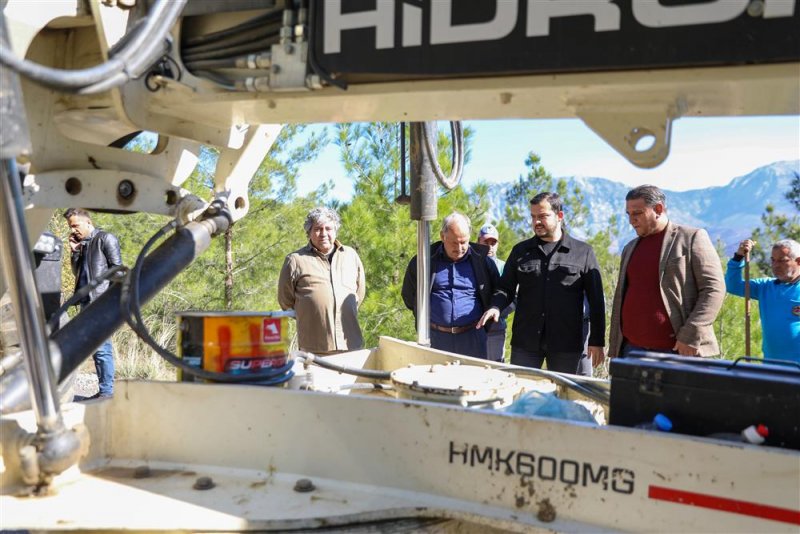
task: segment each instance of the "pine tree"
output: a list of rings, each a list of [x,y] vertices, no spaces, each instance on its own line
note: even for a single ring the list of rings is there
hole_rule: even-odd
[[[758,243],[752,253],[752,261],[756,264],[761,275],[771,276],[771,250],[772,244],[781,239],[792,239],[800,241],[800,214],[778,213],[773,205],[768,204],[761,218],[762,226],[754,230],[751,238]],[[796,173],[789,190],[785,194],[785,198],[789,200],[795,211],[800,212],[800,176]]]
[[[531,237],[531,228],[529,210],[529,201],[537,194],[544,192],[555,192],[561,197],[563,204],[565,228],[570,229],[582,229],[586,222],[588,213],[583,192],[576,186],[570,191],[566,180],[562,178],[554,179],[541,163],[541,159],[535,152],[530,152],[525,162],[529,170],[525,176],[520,176],[513,186],[507,190],[506,197],[505,222],[515,235],[517,241]]]

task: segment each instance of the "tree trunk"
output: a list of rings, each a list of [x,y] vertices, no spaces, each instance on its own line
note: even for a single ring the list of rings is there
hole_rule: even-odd
[[[233,265],[232,242],[232,227],[229,227],[225,233],[225,256],[226,260],[225,279],[225,304],[227,310],[231,310],[233,306]]]

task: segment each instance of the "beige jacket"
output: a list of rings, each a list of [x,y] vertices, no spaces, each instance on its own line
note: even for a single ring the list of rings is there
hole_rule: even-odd
[[[288,255],[281,271],[278,286],[278,300],[282,310],[294,309],[296,313],[299,349],[320,354],[346,350],[355,350],[363,347],[363,339],[357,318],[358,307],[365,297],[365,278],[363,265],[355,250],[335,241],[336,251],[331,262],[310,244]]]
[[[719,348],[713,329],[713,324],[721,308],[725,294],[725,287],[721,262],[714,246],[705,230],[683,226],[668,222],[661,251],[659,269],[661,296],[677,339],[684,343],[698,348],[700,356],[710,356],[719,354]],[[627,244],[622,252],[620,272],[613,302],[610,330],[609,357],[615,357],[620,354],[623,338],[621,330],[621,310],[626,287],[626,272],[630,258],[638,241],[637,237]]]

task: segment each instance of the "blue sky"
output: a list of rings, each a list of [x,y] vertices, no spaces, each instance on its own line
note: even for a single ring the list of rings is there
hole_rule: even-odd
[[[512,181],[526,172],[524,161],[529,150],[538,153],[545,168],[554,176],[597,176],[621,182],[629,186],[650,183],[669,190],[681,191],[725,184],[759,167],[776,161],[800,159],[800,116],[774,117],[686,118],[673,122],[670,156],[656,169],[643,170],[631,165],[578,119],[491,121],[468,121],[464,123],[475,131],[472,147],[472,159],[465,167],[462,183],[468,188],[480,179],[491,183]],[[304,194],[314,190],[323,181],[332,180],[336,186],[332,193],[334,199],[347,200],[352,196],[352,185],[341,165],[338,148],[331,143],[317,160],[301,167],[298,193]]]

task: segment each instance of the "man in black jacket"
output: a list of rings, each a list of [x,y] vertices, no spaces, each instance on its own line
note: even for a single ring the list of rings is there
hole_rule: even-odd
[[[574,374],[578,373],[584,349],[584,298],[588,303],[590,326],[588,353],[593,365],[598,365],[604,358],[605,311],[602,283],[597,259],[591,246],[568,235],[562,228],[563,216],[561,199],[557,194],[546,192],[534,196],[530,202],[534,237],[516,244],[508,257],[499,285],[492,298],[492,307],[484,313],[479,325],[498,319],[500,311],[517,297],[516,311],[512,329],[511,364],[540,368],[546,359],[548,370]]]
[[[114,235],[94,227],[88,212],[78,208],[70,208],[63,214],[70,228],[69,244],[71,252],[71,267],[76,279],[75,291],[95,281],[108,269],[122,263],[118,239]],[[99,392],[90,398],[103,398],[113,396],[114,370],[114,355],[111,340],[107,339],[93,355],[99,383]],[[110,282],[105,280],[90,291],[88,295],[79,303],[82,309],[95,300],[108,289]]]
[[[477,324],[483,313],[489,308],[494,289],[497,285],[499,274],[494,261],[488,257],[488,247],[470,242],[471,228],[470,221],[466,216],[455,212],[444,218],[440,234],[441,240],[431,246],[431,286],[430,309],[431,347],[438,349],[485,359],[487,355],[487,335],[484,328],[478,328]],[[415,255],[408,265],[403,282],[402,295],[405,305],[416,314],[417,272],[417,259]]]

